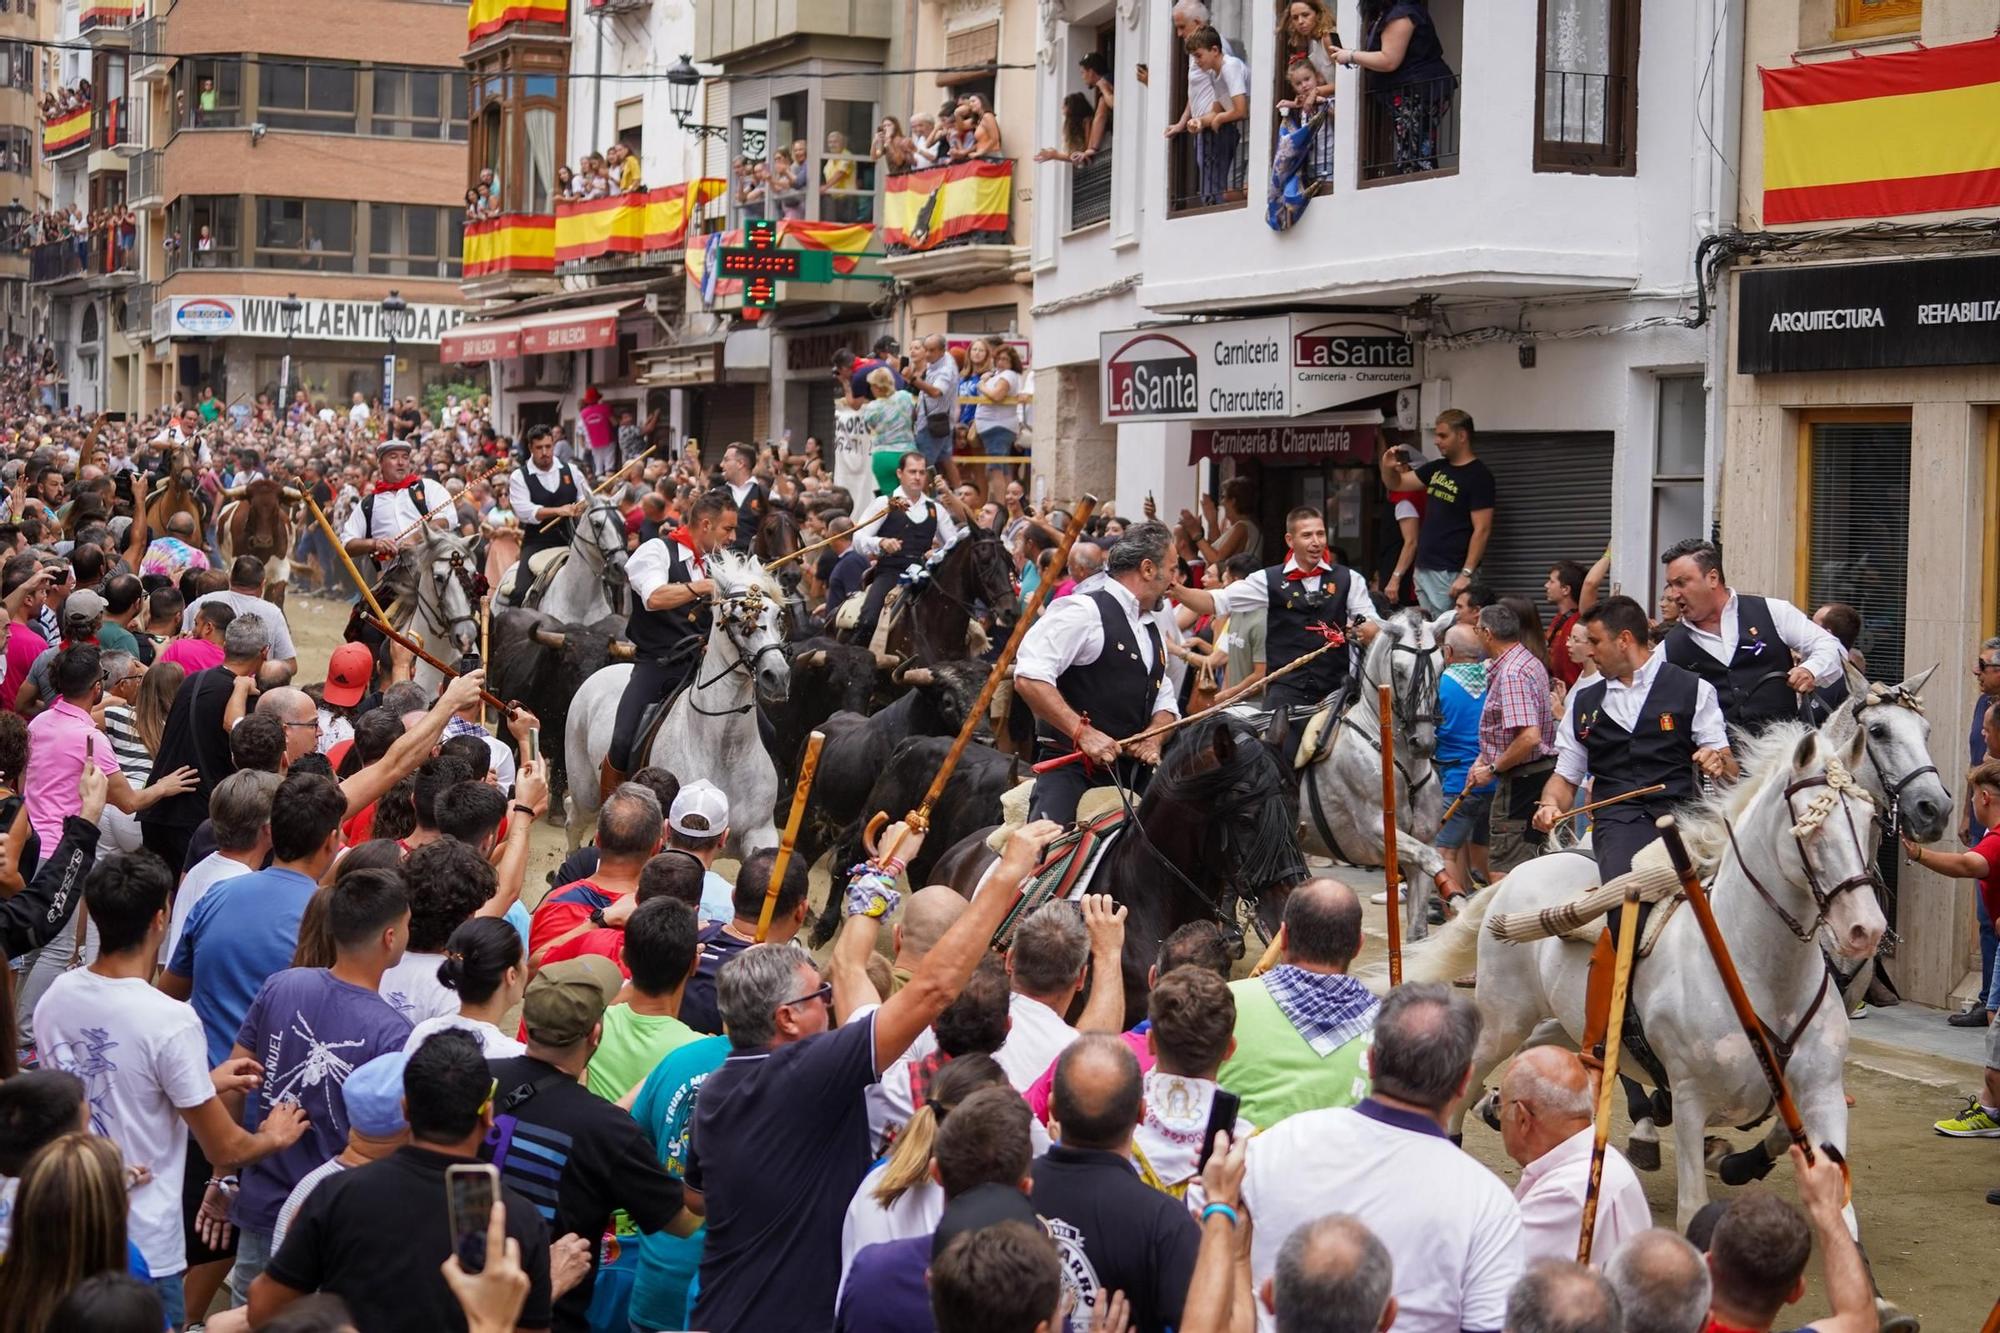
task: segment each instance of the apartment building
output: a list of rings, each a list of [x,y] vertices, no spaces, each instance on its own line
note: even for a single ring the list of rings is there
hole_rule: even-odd
[[[50,60],[39,45],[53,29],[54,8],[40,0],[21,0],[0,13],[0,223],[10,241],[0,247],[0,330],[9,344],[45,338],[47,330],[29,296],[30,253],[27,227],[31,219],[48,206],[48,175],[41,150],[42,124],[39,98],[51,85]]]

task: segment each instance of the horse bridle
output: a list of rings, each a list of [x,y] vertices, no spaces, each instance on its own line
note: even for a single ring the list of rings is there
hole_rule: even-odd
[[[1900,685],[1891,687],[1871,684],[1867,693],[1855,702],[1851,710],[1857,724],[1861,729],[1868,756],[1883,784],[1888,806],[1889,834],[1892,838],[1900,835],[1900,806],[1903,792],[1913,782],[1926,775],[1938,776],[1936,765],[1925,764],[1912,769],[1893,783],[1888,780],[1884,767],[1875,756],[1872,737],[1862,720],[1862,715],[1869,707],[1890,706],[1905,708],[1923,717],[1921,697]]]
[[[477,601],[473,574],[468,570],[465,552],[461,549],[454,549],[449,556],[450,572],[441,577],[435,573],[435,559],[429,556],[429,541],[413,549],[424,552],[422,567],[416,571],[416,610],[429,618],[425,603],[428,589],[431,607],[437,612],[433,623],[442,624],[448,631],[463,623],[477,628],[477,619],[470,609]],[[443,579],[455,579],[467,596],[468,610],[464,616],[450,616],[444,605]]]
[[[1838,759],[1828,759],[1825,771],[1790,783],[1783,791],[1788,814],[1792,817],[1792,833],[1799,845],[1800,857],[1817,914],[1809,926],[1803,924],[1762,885],[1739,848],[1732,823],[1724,822],[1731,850],[1752,887],[1799,941],[1810,942],[1824,923],[1834,902],[1843,894],[1865,888],[1882,887],[1853,816],[1848,797],[1857,797],[1873,807],[1876,798],[1857,782]],[[1820,828],[1837,804],[1844,815],[1860,861],[1866,868],[1827,888],[1823,883],[1805,844],[1808,838]],[[1828,791],[1812,799],[1802,813],[1794,802],[1798,793],[1822,787]]]
[[[755,585],[717,600],[714,613],[724,629],[726,638],[735,650],[734,660],[724,665],[715,675],[703,682],[698,675],[693,689],[699,690],[715,684],[740,671],[752,682],[753,697],[750,703],[738,707],[713,710],[702,708],[690,697],[689,706],[705,716],[726,716],[746,713],[755,707],[754,689],[756,673],[764,655],[775,652],[783,658],[785,646],[782,639],[746,653],[743,642],[738,638],[739,628],[752,631],[760,624],[768,596]]]
[[[607,547],[596,518],[600,515],[616,515],[615,506],[610,501],[592,496],[589,500],[585,511],[577,525],[579,531],[588,533],[587,549],[595,553],[599,564],[598,577],[606,596],[607,603],[615,610],[622,605],[622,594],[627,584],[616,575],[615,557],[623,553],[622,539]]]
[[[1435,710],[1438,696],[1436,670],[1429,650],[1417,645],[1405,644],[1399,638],[1391,644],[1392,664],[1389,683],[1391,692],[1392,712],[1408,736],[1419,723],[1428,721],[1434,726],[1441,722],[1441,713]],[[1393,667],[1393,654],[1406,653],[1418,658],[1415,697],[1407,701],[1395,687]],[[1426,785],[1436,773],[1435,767],[1428,767],[1422,776],[1412,780],[1399,755],[1396,766],[1412,796]],[[1380,737],[1351,719],[1351,706],[1342,714],[1341,722],[1359,734],[1379,753],[1381,746]],[[1358,674],[1363,685],[1379,688],[1382,683],[1369,677],[1365,654]],[[1433,702],[1433,712],[1416,711],[1426,696]]]

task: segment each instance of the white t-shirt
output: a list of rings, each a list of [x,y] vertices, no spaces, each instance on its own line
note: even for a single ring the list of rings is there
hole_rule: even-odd
[[[1221,100],[1227,110],[1234,97],[1241,96],[1248,97],[1249,77],[1247,63],[1237,56],[1225,50],[1219,73],[1213,77],[1221,91]]]
[[[893,1205],[885,1208],[874,1195],[885,1165],[877,1165],[864,1179],[847,1208],[841,1232],[841,1281],[835,1309],[856,1254],[872,1244],[932,1235],[940,1221],[945,1203],[942,1187],[928,1175],[904,1192]]]
[[[159,958],[163,965],[168,962],[179,942],[192,909],[216,884],[250,872],[252,868],[222,855],[219,851],[208,854],[187,871],[175,896],[168,933]]]
[[[36,1043],[43,1068],[62,1068],[84,1081],[93,1131],[117,1143],[128,1165],[148,1166],[153,1178],[130,1192],[129,1233],[156,1277],[180,1273],[186,1266],[181,1197],[188,1130],[180,1111],[201,1106],[216,1095],[210,1078],[204,1029],[192,1005],[167,996],[143,980],[106,978],[86,968],[64,972],[52,983],[34,1010]]]
[[[493,1024],[453,1012],[449,1015],[429,1018],[415,1025],[406,1043],[405,1053],[413,1053],[431,1034],[448,1029],[461,1030],[469,1033],[479,1040],[484,1055],[489,1059],[509,1058],[526,1054],[525,1044],[503,1032]]]
[[[298,655],[283,610],[262,597],[225,589],[199,598],[184,609],[182,629],[184,633],[192,630],[195,615],[206,602],[219,601],[231,606],[237,615],[254,614],[258,616],[270,640],[269,658],[274,659],[295,659]]]
[[[987,402],[983,394],[975,407],[973,421],[974,430],[984,430],[993,428],[1018,429],[1020,407],[1014,404],[998,405]],[[1007,400],[1020,396],[1022,384],[1021,375],[1010,369],[992,371],[991,378],[996,381],[997,396]]]
[[[413,1024],[432,1018],[457,1016],[460,1006],[459,994],[439,983],[437,972],[444,959],[443,954],[409,952],[395,965],[384,972],[378,989],[383,999]]]
[[[1062,1052],[1077,1039],[1078,1032],[1048,1005],[1013,992],[1010,996],[1010,1026],[1006,1040],[994,1056],[1015,1089],[1023,1093],[1047,1071]]]

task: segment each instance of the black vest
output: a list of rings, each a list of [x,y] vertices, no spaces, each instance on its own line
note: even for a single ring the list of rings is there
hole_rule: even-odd
[[[674,610],[648,610],[637,604],[627,621],[626,636],[640,655],[651,657],[663,656],[689,638],[706,640],[712,624],[712,604],[705,600],[696,600]],[[689,583],[701,577],[686,560],[687,549],[671,538],[660,538],[670,556],[670,582]]]
[[[1103,648],[1094,662],[1075,664],[1060,674],[1055,684],[1063,700],[1095,729],[1119,740],[1142,731],[1151,720],[1165,670],[1165,655],[1157,627],[1147,622],[1144,627],[1153,656],[1153,665],[1148,669],[1128,618],[1117,598],[1110,591],[1098,590],[1084,595],[1097,606],[1103,633]],[[1044,740],[1064,741],[1045,721],[1038,727]]]
[[[1668,634],[1663,646],[1669,661],[1708,682],[1714,688],[1726,723],[1752,733],[1773,721],[1797,718],[1797,698],[1785,679],[1792,665],[1790,649],[1778,634],[1765,598],[1738,594],[1738,643],[1731,661],[1725,665],[1694,641],[1691,630],[1679,624]]]
[[[1353,570],[1335,564],[1331,575],[1322,575],[1320,592],[1308,591],[1304,581],[1289,581],[1282,563],[1264,570],[1269,594],[1266,633],[1266,663],[1270,673],[1325,645],[1326,639],[1310,626],[1321,623],[1344,631]],[[1331,651],[1287,679],[1300,695],[1321,699],[1340,687],[1350,674],[1349,652]]]
[[[581,497],[570,465],[558,462],[560,482],[554,489],[544,486],[531,468],[523,465],[522,473],[530,499],[538,508],[569,505]],[[543,532],[543,520],[538,520],[526,529],[523,545],[524,555],[553,547],[567,545],[573,535],[575,520],[564,518]]]
[[[758,528],[767,511],[767,496],[760,483],[752,480],[738,509],[737,524],[734,537],[730,549],[747,554],[750,550]]]
[[[880,555],[877,560],[877,576],[894,575],[924,560],[937,536],[938,526],[936,502],[932,501],[927,507],[925,519],[921,522],[913,521],[906,510],[892,508],[878,528],[877,539],[894,539],[900,542],[900,549],[895,555]]]
[[[1694,674],[1665,661],[1660,665],[1632,730],[1628,731],[1602,709],[1608,684],[1601,679],[1577,693],[1575,704],[1575,729],[1586,751],[1592,782],[1590,800],[1599,801],[1654,784],[1665,784],[1664,792],[1609,807],[1592,817],[1607,822],[1630,822],[1653,819],[1673,804],[1690,800],[1696,795],[1694,718],[1700,682]]]

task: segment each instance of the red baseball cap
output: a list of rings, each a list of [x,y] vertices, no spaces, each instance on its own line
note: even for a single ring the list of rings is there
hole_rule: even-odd
[[[374,656],[366,645],[359,643],[346,643],[336,650],[331,658],[323,693],[325,703],[338,707],[350,707],[359,702],[370,686],[374,670]]]

